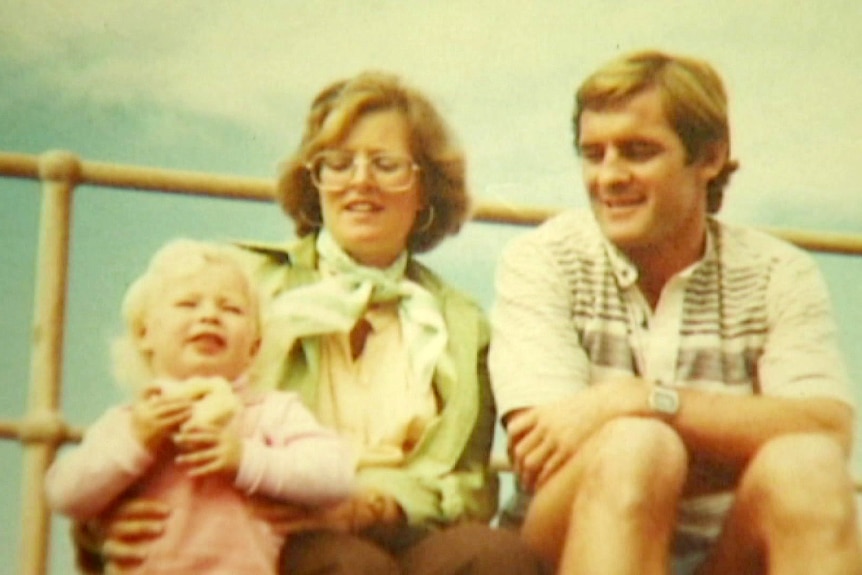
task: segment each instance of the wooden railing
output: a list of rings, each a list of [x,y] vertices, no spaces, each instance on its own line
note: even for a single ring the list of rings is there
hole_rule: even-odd
[[[59,402],[61,386],[62,347],[66,305],[65,287],[67,278],[72,196],[76,187],[83,184],[115,188],[260,201],[273,201],[273,182],[265,179],[230,176],[84,161],[68,152],[49,152],[39,156],[0,152],[0,176],[41,180],[43,187],[39,232],[35,291],[33,337],[27,410],[22,419],[0,422],[0,439],[20,440],[24,449],[20,566],[20,574],[43,575],[46,571],[50,515],[42,499],[44,473],[61,443],[80,440],[82,430],[68,425],[61,415]],[[786,229],[766,229],[810,251],[862,256],[862,236]],[[480,200],[473,218],[478,221],[514,225],[536,225],[559,210]],[[508,468],[505,461],[496,458],[492,465],[501,470]],[[856,488],[862,490],[862,481]]]

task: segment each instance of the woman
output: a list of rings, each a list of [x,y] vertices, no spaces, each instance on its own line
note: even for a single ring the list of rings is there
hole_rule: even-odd
[[[289,246],[247,245],[261,286],[274,298],[274,313],[267,330],[266,377],[277,387],[297,391],[321,420],[352,440],[360,453],[358,476],[361,488],[352,501],[328,510],[283,509],[276,522],[279,529],[293,533],[282,557],[283,574],[321,573],[380,574],[397,573],[540,573],[539,563],[522,545],[514,533],[486,526],[496,510],[498,487],[496,476],[487,468],[496,418],[485,365],[489,331],[481,309],[411,257],[433,248],[446,236],[457,232],[468,217],[464,158],[435,109],[423,96],[388,74],[366,73],[328,87],[314,100],[299,149],[286,163],[276,191],[283,209],[294,220],[299,241]],[[130,513],[126,526],[137,518]]]

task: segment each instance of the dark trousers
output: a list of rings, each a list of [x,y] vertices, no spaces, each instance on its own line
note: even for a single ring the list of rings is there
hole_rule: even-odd
[[[416,536],[407,532],[403,537],[387,537],[385,541],[373,533],[360,535],[332,532],[312,532],[289,538],[282,557],[281,575],[546,575],[550,573],[520,539],[516,531],[474,523],[467,523]]]

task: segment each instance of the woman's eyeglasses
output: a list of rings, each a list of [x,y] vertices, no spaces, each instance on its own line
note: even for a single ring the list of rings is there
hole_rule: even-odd
[[[306,165],[312,181],[317,188],[323,191],[340,191],[349,187],[354,180],[360,166],[365,170],[365,177],[369,177],[383,192],[398,193],[409,190],[415,181],[416,175],[420,168],[410,156],[385,152],[379,152],[371,154],[341,150],[326,150],[314,155]]]

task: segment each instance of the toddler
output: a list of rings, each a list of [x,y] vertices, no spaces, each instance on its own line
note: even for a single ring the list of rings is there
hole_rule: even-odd
[[[46,495],[51,508],[79,522],[104,514],[121,498],[135,497],[161,500],[171,507],[164,534],[153,542],[144,561],[129,573],[187,574],[191,573],[274,574],[283,539],[248,504],[249,496],[258,495],[303,505],[332,505],[351,494],[354,480],[355,458],[347,444],[332,431],[321,426],[294,393],[258,390],[253,385],[253,364],[261,344],[261,303],[232,247],[178,239],[166,245],[153,258],[146,272],[129,288],[122,308],[127,331],[115,344],[115,366],[119,376],[135,388],[135,398],[129,404],[111,408],[88,429],[81,445],[65,453],[51,465],[46,480]]]

